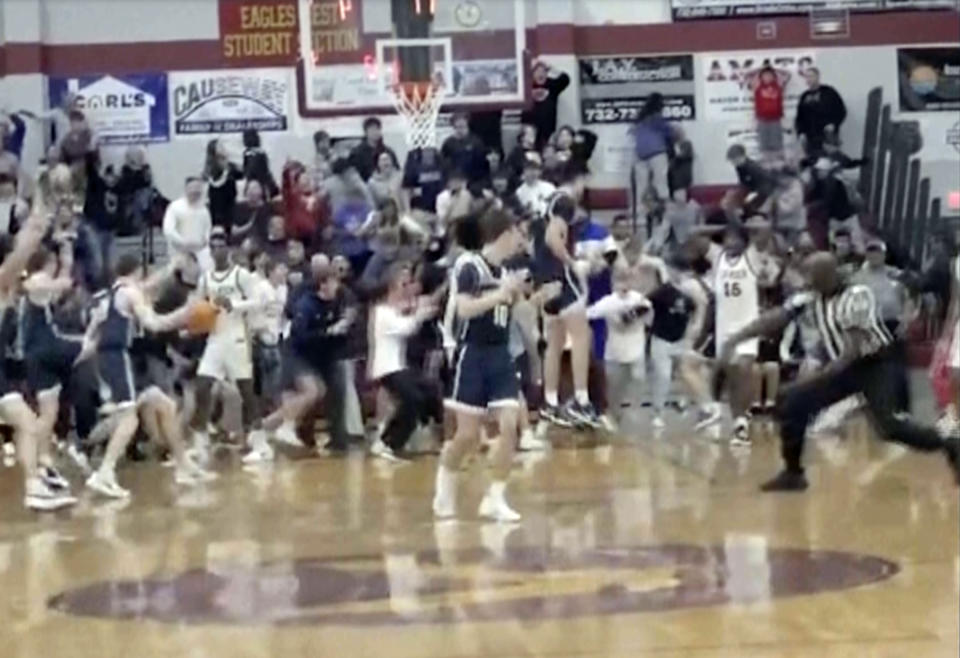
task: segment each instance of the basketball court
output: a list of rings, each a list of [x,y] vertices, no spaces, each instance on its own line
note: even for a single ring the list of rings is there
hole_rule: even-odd
[[[941,459],[900,454],[868,438],[861,423],[847,441],[817,440],[809,450],[811,489],[803,495],[759,495],[755,486],[779,467],[775,439],[759,437],[751,453],[734,453],[679,429],[657,439],[641,423],[610,444],[558,435],[553,452],[524,455],[516,464],[510,498],[525,519],[517,526],[482,523],[474,512],[485,482],[479,462],[472,467],[459,521],[434,523],[429,508],[436,458],[428,456],[400,468],[354,454],[343,460],[297,460],[296,453],[254,472],[243,472],[235,455],[220,456],[218,481],[200,490],[176,489],[170,472],[154,464],[124,468],[120,480],[134,492],[127,508],[89,499],[60,516],[27,515],[16,502],[19,485],[13,468],[0,481],[0,495],[9,503],[0,510],[0,584],[6,602],[0,636],[4,656],[285,656],[362,655],[436,657],[602,656],[607,657],[956,657],[958,605],[958,502],[951,476]]]

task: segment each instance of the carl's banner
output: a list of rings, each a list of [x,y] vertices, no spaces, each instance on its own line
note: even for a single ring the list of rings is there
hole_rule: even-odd
[[[170,104],[174,127],[174,134],[178,137],[242,132],[248,128],[263,132],[288,130],[290,118],[290,71],[283,69],[241,69],[235,70],[170,73]]]
[[[793,116],[800,97],[807,87],[803,74],[809,68],[815,66],[815,54],[811,51],[735,51],[724,53],[711,53],[699,55],[700,60],[699,75],[705,104],[704,115],[707,120],[731,121],[741,124],[754,120],[754,89],[762,69],[768,65],[774,69],[784,90],[784,111],[787,116]]]
[[[52,77],[48,79],[49,102],[51,107],[62,106],[67,96],[71,94],[74,98],[73,106],[83,111],[90,127],[103,145],[120,144],[155,143],[169,141],[169,126],[167,96],[167,76],[163,73],[129,75],[102,75],[71,77]]]

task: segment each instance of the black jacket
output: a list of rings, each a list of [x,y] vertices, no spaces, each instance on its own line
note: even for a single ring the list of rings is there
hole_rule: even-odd
[[[541,149],[557,129],[557,108],[559,95],[570,85],[570,78],[565,72],[554,78],[548,77],[542,86],[533,82],[532,90],[533,104],[531,108],[523,112],[521,116],[521,122],[534,125],[537,129],[537,150]]]
[[[795,125],[797,134],[816,139],[822,137],[826,125],[834,125],[838,129],[845,119],[847,112],[843,100],[835,89],[827,85],[820,85],[816,90],[809,89],[802,94],[798,103]]]
[[[371,146],[365,139],[351,151],[349,158],[350,162],[356,169],[364,181],[368,181],[376,167],[376,163],[378,158],[381,153],[385,152],[389,153],[393,161],[395,167],[399,168],[399,162],[394,151],[384,144],[382,140],[375,146]]]

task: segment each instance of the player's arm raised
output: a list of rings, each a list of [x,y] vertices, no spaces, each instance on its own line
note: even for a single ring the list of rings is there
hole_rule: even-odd
[[[0,289],[6,289],[12,285],[18,280],[28,261],[40,244],[49,227],[50,222],[47,207],[42,198],[43,194],[37,194],[30,214],[27,220],[16,236],[12,249],[0,265]]]

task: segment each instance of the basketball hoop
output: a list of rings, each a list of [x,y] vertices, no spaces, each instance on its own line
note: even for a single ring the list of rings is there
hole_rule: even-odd
[[[436,148],[437,144],[436,125],[443,98],[443,85],[438,81],[418,81],[420,82],[398,83],[392,87],[392,97],[394,106],[398,114],[403,118],[406,129],[405,133],[408,146],[412,149],[432,147]]]

